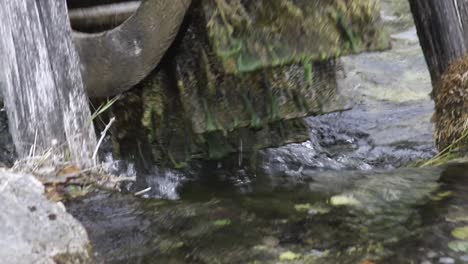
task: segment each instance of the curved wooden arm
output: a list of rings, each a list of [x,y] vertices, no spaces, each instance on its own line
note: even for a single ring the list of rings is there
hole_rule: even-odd
[[[68,13],[71,25],[73,29],[82,32],[97,32],[96,29],[103,31],[112,29],[123,23],[134,14],[140,5],[140,1],[132,1],[128,2],[112,4],[109,4],[83,8],[69,9]]]
[[[93,97],[103,97],[115,95],[126,91],[146,77],[157,65],[175,38],[187,10],[192,0],[144,0],[134,14],[122,24],[116,28],[102,33],[94,34],[76,34],[74,39],[81,61],[81,69],[83,80],[88,96]]]

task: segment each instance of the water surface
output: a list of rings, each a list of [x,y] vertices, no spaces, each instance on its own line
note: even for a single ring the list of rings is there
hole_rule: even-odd
[[[131,195],[102,192],[94,193],[83,199],[69,204],[68,210],[85,225],[93,242],[97,260],[103,260],[107,263],[464,263],[468,258],[468,233],[456,236],[451,232],[468,224],[468,165],[452,165],[446,168],[404,169],[385,171],[328,171],[303,173],[299,178],[282,175],[258,176],[252,178],[250,182],[239,185],[233,184],[233,178],[205,175],[211,180],[188,182],[178,190],[181,199],[175,201],[137,198]]]

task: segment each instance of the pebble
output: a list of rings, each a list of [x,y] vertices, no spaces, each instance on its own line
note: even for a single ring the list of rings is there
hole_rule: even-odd
[[[323,251],[312,249],[309,253],[309,254],[307,255],[316,257],[320,258],[326,256],[328,253],[328,251]]]
[[[468,255],[464,255],[459,258],[460,260],[460,261],[464,262],[468,262]]]
[[[262,239],[262,241],[264,245],[270,247],[274,247],[278,246],[279,242],[280,243],[279,239],[275,238],[277,237],[267,236]]]
[[[455,262],[456,261],[452,258],[448,257],[442,257],[439,259],[439,263],[444,264],[454,264]]]
[[[427,251],[426,257],[431,259],[437,257],[438,254],[437,253],[433,251],[429,251],[428,253]]]

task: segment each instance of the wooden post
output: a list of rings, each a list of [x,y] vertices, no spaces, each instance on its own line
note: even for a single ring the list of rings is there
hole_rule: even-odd
[[[467,128],[466,122],[468,115],[464,79],[466,68],[466,59],[460,60],[465,57],[468,50],[468,1],[464,0],[409,0],[420,41],[432,79],[432,97],[435,103],[435,111],[432,118],[435,128],[434,134],[436,145],[440,151],[446,151],[448,147],[455,149],[466,149],[468,142],[462,138]]]
[[[468,1],[462,0],[409,0],[412,12],[416,26],[421,46],[426,59],[433,83],[436,84],[440,77],[445,71],[450,63],[463,57],[467,51],[468,43]],[[437,94],[437,91],[432,92]]]
[[[84,168],[96,164],[91,155],[96,145],[96,137],[90,116],[90,112],[81,77],[79,65],[79,59],[72,40],[72,33],[67,15],[66,0],[9,0],[3,1],[0,10],[0,84],[3,94],[8,115],[10,129],[19,158],[28,156],[31,148],[34,144],[37,154],[52,147],[59,149],[65,155],[69,153],[73,161]]]

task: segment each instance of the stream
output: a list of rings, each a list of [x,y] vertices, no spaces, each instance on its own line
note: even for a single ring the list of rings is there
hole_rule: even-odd
[[[126,185],[122,193],[98,190],[67,202],[67,211],[80,221],[87,230],[92,244],[96,263],[189,263],[193,264],[240,263],[258,264],[263,263],[353,263],[368,264],[395,263],[436,264],[468,263],[468,164],[454,163],[435,168],[418,168],[414,165],[420,161],[429,159],[437,153],[432,138],[433,126],[430,121],[434,106],[430,96],[431,82],[406,0],[382,0],[382,15],[392,38],[392,49],[384,52],[363,54],[342,58],[339,82],[340,92],[352,100],[353,108],[349,111],[305,118],[310,130],[310,141],[260,151],[253,156],[234,155],[223,161],[198,162],[185,169],[175,170],[155,166],[143,174],[137,171],[129,161],[114,161],[113,171],[124,176],[137,176],[137,182]],[[11,165],[15,158],[4,110],[0,112],[0,160],[7,166]]]
[[[433,127],[430,120],[434,107],[429,95],[431,88],[430,79],[406,1],[383,0],[383,18],[392,36],[393,48],[385,52],[364,54],[342,58],[343,72],[339,81],[341,92],[353,100],[354,107],[350,111],[306,118],[310,131],[310,141],[260,151],[255,158],[236,156],[221,162],[200,162],[184,170],[173,170],[154,167],[151,172],[138,176],[138,181],[122,193],[98,191],[67,203],[68,211],[81,221],[88,231],[98,263],[354,263],[368,264],[379,263],[444,263],[468,263],[468,198],[465,194],[468,189],[468,165],[455,163],[439,168],[414,168],[416,162],[429,159],[436,153],[432,137]],[[136,172],[130,164],[122,162],[116,168],[127,176]],[[143,195],[136,197],[133,193],[146,189]]]
[[[303,173],[300,177],[291,177],[284,175],[258,176],[248,184],[236,185],[227,178],[207,174],[204,181],[189,182],[179,189],[179,199],[174,201],[161,199],[143,199],[123,194],[99,192],[68,205],[68,209],[88,230],[90,238],[93,242],[97,261],[105,263],[464,263],[468,262],[468,203],[466,179],[468,175],[468,166],[458,164],[443,168],[358,171],[328,171]]]
[[[383,1],[383,16],[392,36],[393,48],[386,52],[364,54],[342,58],[343,72],[339,81],[342,93],[353,99],[354,107],[350,111],[306,118],[310,128],[310,141],[259,151],[252,164],[252,157],[236,156],[222,162],[209,162],[199,163],[185,170],[172,170],[155,167],[150,173],[138,176],[138,181],[124,193],[98,191],[68,203],[67,208],[87,229],[94,247],[96,262],[108,263],[359,263],[363,264],[384,263],[468,263],[468,198],[465,194],[467,190],[468,165],[454,163],[441,168],[414,168],[415,162],[431,158],[436,152],[432,138],[433,129],[430,119],[434,106],[429,96],[431,84],[406,1],[388,1]],[[116,167],[126,175],[135,173],[133,167],[124,162]],[[145,189],[149,190],[137,198],[133,193]]]

